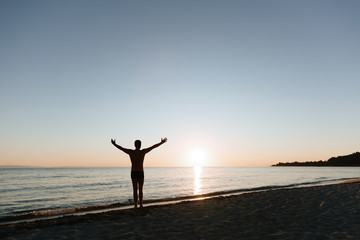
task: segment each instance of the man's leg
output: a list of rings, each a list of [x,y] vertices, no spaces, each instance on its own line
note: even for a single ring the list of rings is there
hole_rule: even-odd
[[[139,182],[139,194],[140,206],[142,209],[143,205],[143,191],[144,179],[139,179],[138,184]]]
[[[135,208],[137,208],[138,201],[137,190],[137,185],[138,183],[136,179],[132,179],[133,191],[133,198],[134,200]]]

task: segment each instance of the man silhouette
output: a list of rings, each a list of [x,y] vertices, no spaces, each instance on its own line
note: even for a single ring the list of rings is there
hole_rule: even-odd
[[[143,206],[143,192],[144,176],[143,161],[144,163],[145,154],[158,147],[167,141],[167,138],[162,138],[160,142],[148,148],[147,148],[140,150],[141,146],[141,141],[137,139],[134,143],[135,146],[135,150],[131,149],[127,149],[122,147],[121,146],[116,144],[116,140],[115,139],[111,139],[111,143],[116,147],[126,153],[130,156],[131,164],[132,164],[131,169],[131,176],[133,188],[133,195],[135,207],[136,209],[138,205],[138,196],[137,191],[139,188],[139,201],[141,209]]]

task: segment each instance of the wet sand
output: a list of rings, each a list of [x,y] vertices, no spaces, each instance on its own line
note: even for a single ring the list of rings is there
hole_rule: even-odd
[[[360,239],[360,181],[352,181],[348,183],[310,187],[274,190],[223,197],[217,197],[204,200],[183,202],[174,204],[151,206],[140,209],[133,209],[114,211],[78,216],[68,216],[50,220],[41,220],[0,226],[0,238],[9,239]]]

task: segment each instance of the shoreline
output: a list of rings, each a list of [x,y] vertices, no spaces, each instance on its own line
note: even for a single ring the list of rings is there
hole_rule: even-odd
[[[57,209],[36,210],[21,214],[0,217],[0,226],[10,224],[15,224],[24,222],[28,222],[40,220],[47,220],[70,216],[78,216],[95,213],[102,213],[112,211],[131,209],[133,208],[133,202],[119,202],[117,203],[113,203],[101,205],[85,206]],[[360,181],[360,179],[341,179],[333,180],[314,182],[307,182],[294,184],[274,186],[264,186],[252,188],[248,188],[213,192],[203,194],[168,198],[144,200],[144,206],[152,206],[179,203],[186,201],[194,201],[212,198],[222,197],[226,196],[239,195],[247,193],[252,193],[273,190],[277,190],[293,188],[299,188],[313,186],[321,186],[326,185],[346,183],[356,181],[354,182]]]
[[[264,238],[285,239],[299,238],[303,236],[307,239],[324,236],[338,238],[347,238],[359,236],[360,214],[360,180],[356,179],[338,184],[293,188],[280,189],[213,197],[195,201],[184,200],[178,203],[156,204],[150,206],[146,205],[143,209],[132,209],[115,210],[97,213],[90,213],[78,216],[74,215],[65,216],[52,219],[1,225],[0,236],[9,237],[8,239],[54,239],[61,237],[70,236],[76,238],[105,238],[109,239],[124,238],[135,238],[135,236],[143,236],[139,238],[188,238],[192,239],[203,238],[232,237],[250,239]]]

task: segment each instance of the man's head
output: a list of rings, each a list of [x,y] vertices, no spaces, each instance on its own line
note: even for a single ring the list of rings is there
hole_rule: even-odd
[[[140,140],[136,140],[134,143],[136,149],[139,150],[141,147],[141,141]]]

